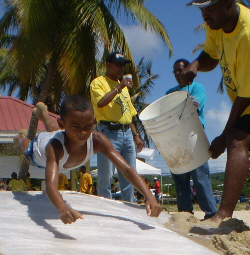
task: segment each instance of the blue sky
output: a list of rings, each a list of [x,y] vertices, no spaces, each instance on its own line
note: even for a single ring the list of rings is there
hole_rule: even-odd
[[[164,26],[170,38],[174,51],[173,55],[170,59],[168,49],[162,42],[160,37],[153,33],[143,31],[138,24],[127,24],[122,21],[121,26],[124,32],[134,58],[136,64],[143,57],[147,60],[151,60],[153,64],[152,71],[155,74],[159,74],[160,78],[155,81],[155,85],[151,95],[147,97],[146,102],[150,103],[165,95],[165,91],[174,86],[177,85],[172,71],[172,67],[175,60],[179,58],[185,58],[191,61],[197,57],[199,53],[193,54],[190,52],[199,44],[205,41],[205,32],[195,32],[194,28],[203,22],[199,8],[193,7],[186,7],[185,5],[189,0],[148,0],[145,4],[146,8],[154,14],[161,22]],[[218,67],[210,73],[199,73],[196,80],[204,85],[207,93],[207,102],[205,107],[206,127],[206,133],[210,142],[221,133],[225,125],[231,106],[231,104],[226,94],[217,94],[217,88],[222,75]],[[222,171],[226,161],[225,154],[217,160],[209,160],[211,172]],[[163,159],[157,154],[154,161],[147,160],[148,163],[156,167],[162,168],[165,173],[169,171]],[[2,1],[0,4],[0,15],[2,15]],[[91,162],[95,164],[95,158]],[[6,93],[0,92],[3,96]]]

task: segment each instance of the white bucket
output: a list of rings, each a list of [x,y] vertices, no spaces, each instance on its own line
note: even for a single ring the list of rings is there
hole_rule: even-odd
[[[193,104],[192,100],[188,92],[184,91],[178,91],[165,96],[157,100],[144,109],[140,116],[139,116],[146,130],[153,140],[157,148],[161,154],[171,171],[176,174],[182,174],[193,170],[205,163],[210,158],[210,154],[208,153],[209,143],[197,113],[197,109]]]

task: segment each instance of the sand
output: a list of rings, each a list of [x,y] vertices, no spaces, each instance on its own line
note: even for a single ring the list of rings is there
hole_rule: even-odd
[[[250,255],[250,210],[245,210],[241,211],[235,211],[232,218],[226,219],[220,223],[215,223],[208,220],[203,222],[204,213],[198,211],[193,215],[184,212],[178,213],[172,213],[171,212],[172,216],[168,223],[166,223],[166,227],[196,242],[205,246],[211,250],[219,254],[234,255]]]

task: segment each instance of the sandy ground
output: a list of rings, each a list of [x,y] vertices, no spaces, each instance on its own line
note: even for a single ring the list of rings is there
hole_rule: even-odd
[[[202,221],[204,213],[200,211],[196,211],[193,216],[192,214],[182,212],[180,213],[170,213],[172,216],[168,223],[166,223],[166,227],[198,243],[203,245],[213,251],[219,254],[234,255],[250,255],[250,210],[243,210],[241,211],[235,211],[232,219],[225,219],[222,223],[218,224],[214,223],[210,221]]]

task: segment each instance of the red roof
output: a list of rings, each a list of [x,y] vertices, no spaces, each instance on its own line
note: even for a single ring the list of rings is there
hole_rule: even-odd
[[[24,129],[28,130],[30,121],[34,107],[35,106],[28,103],[13,97],[9,96],[0,96],[0,130],[5,131],[7,130],[12,131],[16,130],[17,131]],[[45,127],[41,121],[39,121],[37,130],[41,131],[45,131]],[[55,114],[51,113],[49,113],[52,118],[56,121],[56,120],[59,116]]]

